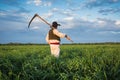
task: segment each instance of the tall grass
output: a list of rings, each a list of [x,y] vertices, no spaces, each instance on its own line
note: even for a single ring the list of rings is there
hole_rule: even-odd
[[[57,59],[52,56],[51,57],[49,46],[47,45],[16,45],[18,46],[10,45],[6,45],[0,46],[0,80],[120,80],[120,45],[116,44],[111,45],[105,44],[103,45],[61,45],[61,53],[59,58]]]

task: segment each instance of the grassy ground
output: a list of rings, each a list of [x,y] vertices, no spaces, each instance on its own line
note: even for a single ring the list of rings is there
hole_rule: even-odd
[[[0,80],[120,80],[120,44],[98,44],[96,45],[61,45],[61,53],[59,58],[57,59],[50,55],[50,50],[48,45],[1,45],[0,48]]]

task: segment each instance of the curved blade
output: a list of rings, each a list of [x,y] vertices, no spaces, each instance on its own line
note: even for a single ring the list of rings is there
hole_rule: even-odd
[[[28,25],[28,29],[29,28],[31,23],[33,20],[37,15],[36,13],[30,21]]]
[[[34,18],[37,17],[39,18],[51,27],[52,27],[50,23],[49,23],[38,15],[39,14],[35,14],[31,20],[30,21],[28,25],[28,29],[30,25]]]

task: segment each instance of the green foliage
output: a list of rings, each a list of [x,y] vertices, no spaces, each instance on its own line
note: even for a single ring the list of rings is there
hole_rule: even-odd
[[[87,44],[89,45],[61,45],[61,51],[59,59],[52,56],[51,57],[49,46],[47,45],[1,45],[0,48],[0,80],[120,80],[120,45],[116,44],[107,44],[101,45],[97,44],[95,45],[91,45]]]

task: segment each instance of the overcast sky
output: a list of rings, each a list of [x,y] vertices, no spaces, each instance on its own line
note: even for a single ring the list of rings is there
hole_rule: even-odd
[[[46,35],[50,27],[39,19],[37,18],[33,21],[29,29],[27,27],[30,20],[36,12],[37,13],[51,24],[54,21],[56,21],[62,25],[58,27],[59,31],[69,35],[73,40],[75,43],[102,42],[120,42],[120,0],[0,0],[0,43],[18,42],[25,43],[46,43],[45,38]],[[66,40],[67,39],[62,39],[62,43],[71,43]]]

